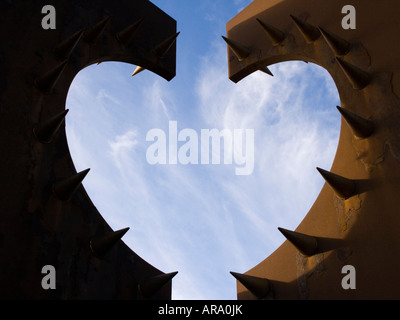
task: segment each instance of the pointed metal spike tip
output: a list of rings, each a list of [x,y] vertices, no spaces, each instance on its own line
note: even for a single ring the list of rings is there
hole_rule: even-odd
[[[357,190],[355,181],[343,177],[328,171],[324,170],[320,168],[316,168],[325,180],[330,186],[338,197],[345,200],[357,194]]]
[[[265,68],[260,68],[259,70],[273,77],[274,76],[267,66],[263,67]]]
[[[61,75],[65,68],[68,61],[66,59],[65,61],[41,77],[37,78],[35,81],[35,86],[44,93],[51,93],[54,88]]]
[[[311,236],[300,233],[282,228],[278,227],[278,230],[284,235],[286,239],[294,245],[303,255],[307,256],[311,256],[315,254],[317,250],[318,246],[318,241],[316,237]]]
[[[351,44],[347,41],[336,35],[326,30],[319,26],[318,28],[323,36],[325,40],[336,56],[345,56],[350,50]]]
[[[244,286],[255,296],[259,299],[265,298],[270,292],[271,290],[271,285],[269,280],[265,278],[263,278],[247,275],[234,272],[229,272]]]
[[[61,200],[64,201],[70,200],[72,196],[81,184],[83,180],[86,176],[90,169],[86,169],[86,170],[80,172],[70,177],[64,179],[57,182],[53,185],[53,192],[56,197]]]
[[[58,58],[63,59],[68,58],[72,53],[72,52],[79,42],[84,32],[84,30],[82,30],[75,33],[75,34],[70,37],[66,39],[57,46],[55,50],[55,54]]]
[[[93,238],[90,242],[90,248],[94,256],[101,259],[105,257],[105,256],[112,248],[121,239],[130,228],[128,227],[123,229],[115,231],[114,231],[104,236]]]
[[[271,41],[273,45],[273,46],[277,46],[285,40],[286,36],[284,32],[270,25],[265,23],[259,19],[258,18],[256,19],[262,27],[265,32]]]
[[[43,143],[51,143],[62,124],[69,110],[67,109],[62,112],[52,117],[44,122],[38,124],[33,127],[33,133],[37,140]]]
[[[141,293],[144,297],[149,299],[155,295],[163,286],[174,278],[178,272],[171,272],[173,273],[164,274],[155,276],[139,282],[138,287]]]
[[[246,47],[238,42],[228,38],[224,36],[221,36],[235,55],[239,61],[242,61],[249,56],[250,52],[250,50]]]
[[[145,18],[142,18],[137,21],[124,29],[116,34],[116,37],[118,41],[124,45],[127,45],[132,39],[142,23],[144,19]]]
[[[360,90],[364,88],[369,84],[370,80],[370,74],[351,64],[337,57],[336,59],[339,65],[345,74],[352,86],[355,90]]]
[[[145,70],[146,70],[146,69],[140,66],[139,67],[138,65],[134,71],[131,76],[134,76]]]
[[[293,15],[290,15],[295,24],[306,41],[308,43],[312,43],[317,40],[320,36],[321,34],[318,28],[308,23],[303,21],[297,17]]]
[[[367,138],[373,133],[374,129],[374,125],[372,121],[361,117],[356,114],[338,106],[337,107],[338,111],[339,111],[352,131],[355,136],[362,139]]]
[[[86,42],[93,43],[97,42],[97,41],[103,33],[109,22],[111,18],[111,16],[109,16],[104,19],[90,28],[85,31],[83,37]]]
[[[178,32],[173,35],[169,37],[154,48],[154,51],[156,55],[160,58],[162,58],[170,49],[175,42],[180,33],[181,32]]]

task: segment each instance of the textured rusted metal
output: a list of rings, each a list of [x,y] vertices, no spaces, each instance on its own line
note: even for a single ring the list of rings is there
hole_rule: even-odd
[[[356,29],[344,29],[341,23],[344,16],[341,9],[350,3],[344,0],[273,0],[267,1],[255,0],[226,24],[226,37],[250,49],[248,56],[240,61],[227,47],[229,78],[235,83],[261,68],[280,62],[300,60],[314,63],[326,69],[333,79],[338,89],[342,108],[358,116],[356,124],[373,124],[373,132],[357,137],[354,132],[354,121],[350,126],[343,115],[338,147],[331,169],[327,171],[320,171],[327,180],[315,202],[295,231],[301,234],[312,235],[318,239],[318,249],[316,254],[306,257],[287,240],[268,257],[244,274],[274,280],[274,299],[400,299],[400,259],[397,253],[400,249],[400,239],[398,231],[400,224],[400,216],[397,209],[400,205],[400,107],[400,65],[399,61],[400,47],[398,42],[400,6],[398,1],[378,2],[371,0],[352,2],[356,12]],[[342,268],[350,264],[356,271],[356,289],[345,289],[342,285]],[[282,41],[274,44],[265,35],[259,21],[266,22],[286,35]],[[238,281],[237,286],[237,299],[256,299],[255,295]],[[318,27],[325,36],[318,36],[316,31]]]

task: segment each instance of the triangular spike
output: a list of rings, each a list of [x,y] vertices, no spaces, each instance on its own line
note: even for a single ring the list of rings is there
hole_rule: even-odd
[[[337,57],[336,59],[339,65],[342,69],[354,89],[358,90],[362,89],[368,85],[370,81],[370,74],[353,65]]]
[[[42,92],[46,93],[50,93],[54,88],[65,67],[66,67],[67,61],[64,61],[59,65],[41,77],[40,77],[35,80],[35,84],[37,88],[39,88]]]
[[[318,246],[318,239],[315,237],[296,232],[292,231],[282,228],[278,227],[278,230],[285,236],[287,240],[293,244],[303,255],[307,256],[311,256],[315,254],[317,250]]]
[[[320,32],[318,28],[308,23],[303,21],[297,17],[292,15],[290,15],[300,32],[306,41],[308,43],[312,43],[317,40],[320,36]]]
[[[248,57],[250,53],[250,50],[246,47],[238,42],[223,36],[222,37],[227,44],[233,52],[239,61],[241,61]]]
[[[173,35],[169,37],[154,48],[154,51],[156,55],[160,58],[164,56],[169,50],[175,42],[180,32],[178,32]]]
[[[104,19],[92,27],[88,29],[84,32],[84,40],[90,43],[94,43],[97,41],[104,31],[111,18],[111,16],[109,16]]]
[[[84,32],[84,30],[82,30],[77,32],[73,35],[63,41],[57,46],[55,50],[55,54],[58,58],[62,59],[66,59],[70,56],[72,52],[79,42]]]
[[[149,299],[153,296],[167,283],[172,280],[172,278],[179,272],[173,272],[171,273],[158,275],[147,279],[145,280],[140,281],[138,286],[141,293],[144,297]]]
[[[264,298],[270,293],[271,289],[271,285],[269,280],[265,278],[263,278],[247,275],[234,272],[229,272],[244,286],[254,295],[258,298],[260,299]]]
[[[339,111],[353,132],[356,137],[361,138],[365,138],[369,137],[372,133],[374,129],[374,125],[372,121],[361,117],[354,113],[349,111],[349,110],[337,106],[338,111]]]
[[[271,76],[274,76],[267,66],[266,66],[262,68],[257,69]]]
[[[319,172],[334,191],[338,197],[343,199],[347,199],[357,194],[357,190],[355,181],[348,179],[328,171],[324,170],[320,168],[316,168]]]
[[[81,184],[83,180],[86,176],[90,169],[86,169],[86,170],[80,172],[70,177],[64,179],[57,182],[53,185],[53,192],[57,198],[63,201],[65,201],[69,200]]]
[[[119,42],[125,45],[126,45],[131,41],[135,34],[138,29],[142,23],[144,19],[142,18],[137,21],[124,29],[116,34],[116,37]]]
[[[326,30],[321,27],[318,27],[321,33],[328,44],[329,46],[335,54],[337,56],[345,56],[350,50],[351,46],[349,42],[334,34]]]
[[[51,143],[55,135],[58,131],[62,124],[69,110],[67,109],[62,112],[56,115],[45,121],[34,126],[33,131],[33,132],[35,136],[40,142],[45,143]]]
[[[134,76],[143,71],[146,70],[146,69],[140,66],[137,66],[135,70],[134,71],[131,76]]]
[[[94,256],[95,256],[101,259],[102,258],[109,252],[112,248],[124,235],[130,228],[129,227],[116,231],[114,231],[104,236],[97,237],[93,238],[90,242],[90,248]]]
[[[285,33],[282,31],[270,25],[265,23],[259,19],[255,19],[259,22],[263,29],[270,39],[273,45],[276,46],[283,42],[286,37]]]

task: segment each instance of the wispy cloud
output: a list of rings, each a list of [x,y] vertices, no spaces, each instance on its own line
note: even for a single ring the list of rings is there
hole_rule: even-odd
[[[327,77],[327,72],[316,66],[298,62],[285,63],[270,67],[276,77],[271,78],[262,73],[257,72],[235,85],[226,81],[226,62],[222,53],[226,48],[216,46],[215,55],[203,58],[204,70],[198,81],[199,113],[202,117],[202,121],[219,128],[254,128],[256,136],[256,165],[254,175],[250,177],[240,177],[218,174],[213,176],[214,182],[222,187],[233,208],[232,215],[240,216],[242,227],[247,229],[247,234],[236,234],[241,245],[235,247],[244,249],[247,242],[249,251],[258,246],[265,254],[274,251],[283,240],[275,227],[282,226],[294,229],[301,221],[318,195],[324,181],[315,170],[315,166],[330,167],[335,153],[339,136],[340,118],[335,109],[339,99],[332,80]],[[314,106],[307,105],[312,98]]]

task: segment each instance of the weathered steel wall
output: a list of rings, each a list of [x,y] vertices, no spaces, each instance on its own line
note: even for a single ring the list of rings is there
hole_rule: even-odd
[[[253,72],[275,63],[292,60],[312,62],[321,66],[329,72],[337,86],[341,102],[342,124],[337,152],[332,167],[319,170],[326,182],[314,204],[294,233],[281,229],[288,240],[266,259],[244,274],[234,274],[239,280],[237,284],[238,299],[400,299],[400,273],[400,213],[400,99],[400,46],[398,41],[400,8],[399,1],[300,0],[256,0],[227,23],[229,78],[236,83]],[[356,29],[343,29],[341,22],[345,16],[341,9],[346,5],[353,5],[356,10]],[[343,289],[342,280],[346,275],[341,269],[348,265],[355,267],[356,289]]]
[[[127,0],[111,1],[107,0],[41,1],[10,0],[0,2],[0,175],[1,179],[0,214],[0,298],[51,299],[171,299],[171,279],[175,274],[165,274],[143,260],[124,244],[121,238],[127,230],[113,231],[92,203],[81,183],[87,171],[77,174],[68,149],[63,120],[66,114],[66,97],[71,82],[80,70],[93,63],[110,60],[130,63],[149,69],[167,80],[175,77],[175,57],[176,21],[146,0]],[[56,9],[56,29],[43,29],[42,24],[42,7],[51,4]],[[53,265],[56,271],[56,289],[43,290],[41,283],[45,275],[41,272],[44,265]]]

